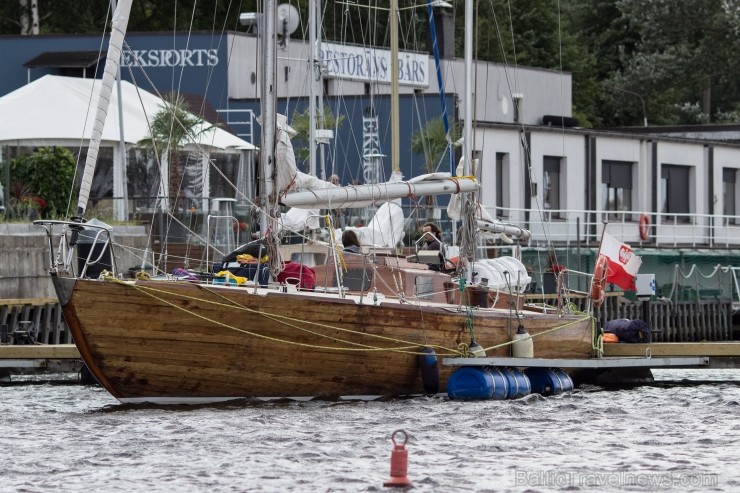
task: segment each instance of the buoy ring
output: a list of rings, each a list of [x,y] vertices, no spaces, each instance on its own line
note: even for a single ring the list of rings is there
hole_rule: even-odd
[[[592,281],[591,290],[591,296],[595,308],[600,307],[605,298],[605,292],[608,270],[608,260],[605,256],[600,255],[596,264]]]
[[[649,216],[644,212],[639,219],[639,233],[640,237],[644,242],[648,239],[650,232],[650,221]]]

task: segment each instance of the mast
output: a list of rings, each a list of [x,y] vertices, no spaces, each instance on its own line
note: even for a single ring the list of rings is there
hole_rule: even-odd
[[[269,217],[273,215],[270,201],[274,194],[275,155],[276,137],[275,139],[276,123],[276,31],[277,7],[276,0],[264,0],[262,51],[264,64],[260,95],[262,107],[261,116],[262,123],[260,161],[262,173],[260,179],[261,185],[260,189],[262,214],[260,220],[260,233],[265,236],[269,226]]]
[[[111,29],[111,36],[107,53],[104,72],[98,99],[97,110],[90,139],[85,166],[80,187],[76,217],[81,219],[84,215],[89,197],[101,139],[113,88],[113,83],[118,72],[122,48],[130,12],[132,0],[120,0],[113,15]]]
[[[400,165],[399,110],[399,84],[398,79],[399,75],[398,50],[398,25],[399,21],[398,8],[398,0],[390,0],[390,33],[391,55],[391,136],[391,155],[392,175],[400,182],[401,176]]]
[[[465,65],[464,100],[463,149],[463,176],[470,176],[471,172],[472,144],[472,88],[473,14],[473,0],[465,0],[464,67]],[[475,259],[474,231],[476,224],[473,218],[473,209],[470,205],[470,194],[466,193],[462,195],[463,208],[461,216],[463,233],[460,242],[463,270],[461,274],[467,279],[471,280],[473,268],[471,264]]]
[[[317,74],[317,52],[318,48],[317,9],[318,0],[309,0],[309,47],[310,51],[309,60],[310,93],[309,112],[309,143],[310,147],[309,158],[309,173],[314,176],[318,176],[316,167],[316,116],[318,104],[317,103],[317,84],[320,71]]]
[[[472,151],[472,65],[473,39],[473,4],[472,0],[465,0],[465,22],[464,55],[465,78],[464,89],[464,115],[463,138],[463,175],[467,176],[471,173]]]

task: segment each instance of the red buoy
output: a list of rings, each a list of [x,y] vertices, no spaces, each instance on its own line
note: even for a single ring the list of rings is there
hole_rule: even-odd
[[[404,487],[408,488],[413,486],[407,476],[408,456],[408,452],[405,446],[408,440],[408,434],[403,430],[397,430],[393,432],[391,439],[394,446],[391,457],[390,474],[390,478],[382,485],[385,487]],[[397,444],[395,438],[398,433],[403,433],[404,439],[403,444]]]

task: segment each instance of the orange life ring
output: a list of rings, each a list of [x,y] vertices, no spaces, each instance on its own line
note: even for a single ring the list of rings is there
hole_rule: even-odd
[[[605,256],[600,255],[597,261],[594,271],[591,288],[591,296],[595,308],[600,307],[605,298],[605,289],[607,280],[608,268],[608,260]]]
[[[640,237],[644,242],[648,239],[650,231],[650,221],[649,216],[644,212],[639,219],[639,233]]]

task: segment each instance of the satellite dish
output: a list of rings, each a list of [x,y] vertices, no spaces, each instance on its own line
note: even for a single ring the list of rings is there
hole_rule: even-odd
[[[280,35],[286,37],[295,32],[299,24],[299,13],[296,7],[290,4],[279,4],[277,10],[278,24],[277,28]]]

